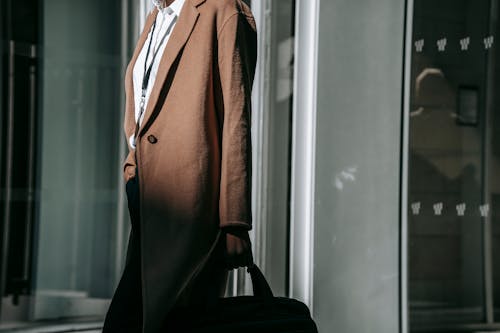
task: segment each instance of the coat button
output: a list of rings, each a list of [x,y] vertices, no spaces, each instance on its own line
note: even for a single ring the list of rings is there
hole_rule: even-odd
[[[158,141],[156,137],[153,135],[149,135],[147,139],[148,139],[149,142],[153,144],[157,142]]]

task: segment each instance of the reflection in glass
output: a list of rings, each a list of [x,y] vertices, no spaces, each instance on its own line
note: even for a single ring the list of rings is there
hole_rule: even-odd
[[[493,36],[498,35],[492,17],[498,16],[491,9],[498,11],[497,1],[448,0],[436,2],[416,0],[414,9],[413,46],[411,69],[411,93],[408,213],[409,233],[409,294],[410,331],[428,332],[446,331],[451,327],[463,327],[467,324],[492,325],[495,320],[493,308],[500,304],[500,293],[493,291],[500,289],[500,271],[494,263],[500,256],[498,217],[500,188],[498,175],[500,168],[498,135],[500,128],[495,69],[498,63]]]

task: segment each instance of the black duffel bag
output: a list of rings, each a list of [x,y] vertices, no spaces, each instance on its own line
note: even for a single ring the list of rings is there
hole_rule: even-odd
[[[316,325],[311,317],[308,307],[303,303],[294,299],[283,297],[275,297],[268,283],[259,268],[255,264],[246,269],[250,273],[253,289],[253,296],[247,295],[219,298],[216,304],[208,308],[202,310],[195,308],[178,308],[172,311],[171,316],[172,320],[164,332],[195,333],[312,333],[318,333]]]

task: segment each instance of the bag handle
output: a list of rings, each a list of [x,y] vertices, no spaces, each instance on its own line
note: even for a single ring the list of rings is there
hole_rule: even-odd
[[[253,292],[254,296],[259,296],[263,297],[270,298],[274,297],[272,290],[260,269],[255,263],[247,267],[247,272],[250,273],[251,278],[252,282]]]

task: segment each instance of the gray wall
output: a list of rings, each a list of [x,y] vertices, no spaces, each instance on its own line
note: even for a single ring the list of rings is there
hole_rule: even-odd
[[[403,73],[404,1],[394,0],[360,1],[338,0],[324,0],[320,2],[319,19],[316,149],[315,172],[313,294],[313,310],[321,332],[359,332],[390,333],[399,331],[399,209],[401,118]]]

